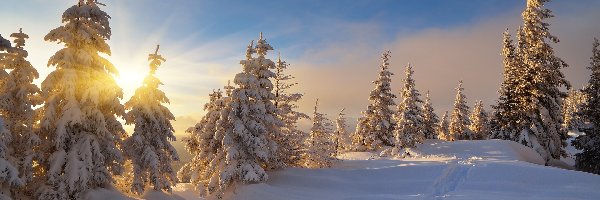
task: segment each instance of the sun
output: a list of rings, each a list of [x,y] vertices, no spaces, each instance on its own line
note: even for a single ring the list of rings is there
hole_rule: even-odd
[[[114,77],[117,83],[123,90],[124,94],[124,98],[127,99],[133,95],[136,89],[143,85],[143,81],[149,70],[147,64],[141,63],[134,63],[118,62],[114,62],[115,65],[119,71],[119,75]]]

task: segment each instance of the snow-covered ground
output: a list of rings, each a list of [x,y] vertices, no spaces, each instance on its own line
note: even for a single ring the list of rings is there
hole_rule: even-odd
[[[428,140],[411,151],[414,157],[402,159],[380,157],[375,153],[353,152],[340,155],[340,161],[331,169],[310,169],[292,168],[268,173],[270,177],[266,183],[243,185],[238,186],[234,192],[225,195],[225,199],[253,200],[310,199],[463,199],[600,199],[600,176],[588,173],[543,166],[543,159],[533,150],[514,142],[498,140],[445,142],[437,140]],[[152,193],[146,195],[146,199],[200,199],[190,184],[179,184],[172,195]]]

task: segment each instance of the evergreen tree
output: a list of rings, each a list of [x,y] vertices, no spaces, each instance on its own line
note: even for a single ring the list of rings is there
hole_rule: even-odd
[[[335,157],[344,151],[347,150],[351,149],[351,145],[350,136],[348,135],[346,118],[344,113],[343,113],[345,109],[343,109],[339,112],[337,120],[336,121],[336,130],[334,133],[334,142],[335,150],[334,157]]]
[[[19,170],[14,162],[14,158],[9,154],[10,150],[10,146],[9,146],[12,142],[12,134],[9,129],[7,129],[3,119],[0,116],[0,171],[2,172],[0,175],[0,199],[5,199],[10,200],[14,195],[10,192],[24,185],[23,180],[19,176]]]
[[[404,148],[414,148],[417,143],[422,143],[425,138],[422,114],[417,104],[423,102],[418,98],[420,94],[415,87],[415,82],[412,76],[414,72],[411,65],[408,64],[405,71],[406,77],[404,80],[404,86],[401,95],[402,101],[398,106],[398,112],[394,117],[397,123],[394,131],[395,141],[395,146],[397,149]]]
[[[332,141],[332,132],[330,127],[332,126],[331,122],[326,118],[324,114],[318,112],[318,99],[317,99],[314,110],[312,120],[313,118],[313,125],[310,132],[309,137],[305,140],[306,151],[303,156],[304,158],[305,166],[309,168],[325,168],[330,167],[335,159],[333,155],[335,152],[334,145]]]
[[[583,112],[585,108],[584,108],[587,101],[586,95],[581,91],[571,89],[568,94],[568,96],[563,102],[563,122],[562,127],[567,131],[578,131],[583,128],[585,128],[585,124],[586,120]]]
[[[20,29],[18,33],[10,34],[14,39],[15,47],[0,60],[0,68],[4,70],[11,70],[9,74],[1,80],[0,89],[0,112],[4,118],[8,131],[12,134],[11,141],[6,152],[7,156],[11,158],[10,162],[15,164],[22,180],[26,184],[31,182],[33,178],[33,161],[36,156],[34,150],[40,142],[40,139],[35,132],[34,127],[37,120],[37,114],[33,107],[42,104],[39,95],[40,90],[37,85],[33,84],[33,80],[39,78],[38,72],[26,59],[29,53],[24,49],[25,41],[29,36]],[[27,188],[13,188],[12,193],[13,197],[18,197],[23,195],[30,196],[33,189],[29,184]]]
[[[371,91],[369,99],[371,103],[363,113],[363,117],[359,118],[353,142],[354,146],[359,150],[372,150],[384,146],[394,146],[393,135],[393,131],[395,124],[393,117],[394,112],[391,107],[395,106],[394,99],[396,96],[392,94],[390,85],[392,73],[388,70],[389,65],[388,61],[390,56],[390,51],[385,51],[382,56],[382,62],[378,78],[373,82],[375,85],[375,89]]]
[[[488,138],[490,128],[488,115],[486,111],[485,111],[483,107],[483,103],[480,99],[480,101],[477,101],[471,114],[470,117],[471,125],[470,123],[469,129],[472,134],[472,140],[483,140]]]
[[[523,121],[524,128],[514,140],[533,148],[547,161],[554,159],[558,159],[566,154],[563,148],[566,144],[565,141],[567,137],[566,131],[561,128],[562,120],[562,100],[567,94],[559,89],[564,86],[571,88],[560,69],[568,66],[563,60],[554,55],[554,51],[547,41],[557,43],[559,39],[549,33],[549,24],[543,21],[546,19],[552,17],[551,11],[542,7],[550,0],[528,0],[526,9],[523,13],[524,25],[522,29],[522,40],[519,49],[519,55],[522,60],[524,70],[520,74],[518,82],[522,84],[517,88],[522,91],[518,92],[521,104],[519,110],[525,118]]]
[[[214,155],[210,157],[209,166],[200,166],[201,170],[193,173],[202,173],[196,188],[204,187],[206,195],[216,194],[218,197],[233,184],[238,182],[253,183],[265,181],[268,177],[264,169],[274,168],[276,161],[277,144],[272,136],[280,135],[280,127],[284,125],[282,121],[277,118],[277,109],[274,104],[275,96],[273,92],[274,86],[269,80],[277,75],[270,70],[275,68],[275,63],[265,57],[268,51],[273,49],[263,38],[261,33],[256,46],[251,43],[246,52],[246,59],[239,61],[244,70],[236,75],[234,82],[237,86],[231,92],[231,96],[225,101],[225,105],[220,112],[220,118],[216,124],[216,131],[212,139],[206,142],[214,142],[218,143],[215,148],[202,151],[212,151]],[[255,52],[259,57],[252,57]]]
[[[592,72],[587,87],[584,88],[583,92],[588,98],[588,102],[586,103],[583,111],[586,117],[590,122],[592,126],[589,130],[585,130],[585,134],[577,137],[572,144],[578,149],[583,151],[576,154],[576,162],[575,167],[580,170],[596,174],[600,174],[600,44],[596,38],[594,38],[593,48],[590,66],[589,68]]]
[[[437,131],[438,135],[438,139],[443,140],[449,141],[453,140],[453,138],[450,134],[449,130],[448,111],[445,111],[439,123],[438,129]]]
[[[523,84],[519,82],[519,77],[522,75],[524,66],[517,50],[514,45],[510,35],[507,29],[504,33],[502,54],[504,58],[503,62],[504,66],[503,73],[503,81],[499,90],[500,96],[497,102],[497,105],[493,106],[494,110],[494,120],[491,132],[490,138],[510,140],[517,137],[517,135],[524,127],[520,123],[524,120],[524,116],[520,109],[522,98],[524,90],[520,90],[519,86]],[[519,47],[521,47],[523,43],[523,38],[522,29],[519,27]]]
[[[472,138],[472,135],[468,127],[470,125],[470,121],[468,117],[469,115],[469,108],[466,104],[466,96],[462,93],[464,89],[462,86],[462,79],[456,89],[457,92],[451,117],[449,125],[449,137],[445,139],[450,141],[461,140],[467,140]]]
[[[278,56],[278,57],[275,67],[276,71],[275,76],[275,99],[274,103],[278,110],[277,117],[285,124],[281,128],[281,135],[271,137],[278,143],[275,167],[294,166],[300,166],[300,157],[303,141],[306,134],[297,128],[297,121],[303,118],[305,119],[310,118],[305,114],[297,111],[298,107],[297,102],[302,99],[303,94],[299,93],[290,93],[289,89],[298,83],[287,83],[295,78],[294,77],[283,72],[289,65]]]
[[[154,75],[157,69],[162,63],[166,61],[162,56],[158,54],[159,46],[157,46],[156,50],[153,54],[149,54],[150,68],[149,74],[145,78],[142,86],[136,90],[134,94],[129,101],[125,103],[125,107],[128,111],[125,117],[126,123],[135,125],[133,134],[123,142],[127,147],[125,150],[125,155],[132,160],[133,168],[133,183],[131,187],[132,192],[138,194],[142,194],[147,186],[152,186],[154,190],[164,190],[171,193],[171,186],[175,184],[177,180],[175,172],[172,167],[171,162],[179,160],[178,154],[170,142],[176,140],[174,134],[174,129],[169,120],[175,120],[175,117],[163,103],[169,103],[169,99],[166,97],[165,93],[157,88],[163,83]]]
[[[40,163],[44,169],[46,175],[45,186],[39,189],[38,199],[80,199],[82,194],[91,189],[101,187],[109,187],[112,181],[111,174],[120,174],[122,170],[122,154],[118,147],[126,134],[117,118],[124,116],[124,108],[120,101],[123,95],[122,89],[118,86],[113,76],[118,74],[117,69],[105,58],[101,57],[99,53],[110,54],[110,48],[106,42],[111,36],[109,21],[110,16],[99,8],[95,0],[80,0],[78,4],[71,7],[64,12],[62,18],[64,25],[49,32],[45,37],[46,41],[64,43],[65,47],[54,54],[50,59],[48,64],[56,67],[41,84],[41,95],[45,103],[41,110],[41,124],[40,137],[46,140],[42,147],[44,161]]]
[[[439,120],[437,115],[435,113],[429,95],[429,90],[426,94],[426,97],[421,109],[422,110],[423,118],[423,130],[425,137],[425,139],[438,139],[438,132],[437,134]]]
[[[225,159],[225,151],[221,142],[223,138],[226,129],[231,127],[219,127],[218,124],[223,124],[227,113],[224,109],[226,105],[230,100],[230,97],[224,97],[221,91],[217,90],[209,95],[209,102],[204,105],[204,110],[207,112],[197,124],[193,127],[188,128],[186,132],[191,135],[183,139],[186,149],[194,157],[180,169],[177,175],[181,182],[189,182],[196,186],[197,190],[202,191],[202,195],[206,195],[207,189],[214,190],[218,185],[218,180],[220,173],[216,170],[222,170],[222,166],[218,166],[224,164],[223,159]],[[233,87],[228,84],[225,88]]]

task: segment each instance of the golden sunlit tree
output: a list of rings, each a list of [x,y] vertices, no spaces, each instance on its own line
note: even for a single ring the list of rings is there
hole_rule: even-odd
[[[67,9],[62,16],[63,25],[49,32],[44,39],[48,41],[64,44],[64,48],[55,53],[48,61],[48,65],[56,67],[41,84],[41,95],[45,103],[41,110],[41,125],[40,136],[44,141],[41,152],[45,160],[41,163],[45,173],[45,183],[39,190],[38,199],[82,199],[82,194],[93,188],[104,188],[109,187],[112,181],[112,174],[121,174],[123,157],[119,148],[122,139],[126,134],[117,118],[124,115],[124,108],[120,101],[123,96],[122,90],[117,84],[113,76],[118,75],[117,69],[105,58],[101,54],[111,55],[110,47],[106,42],[111,36],[111,29],[109,25],[109,15],[100,9],[96,0],[80,0],[77,4]]]
[[[137,89],[129,101],[125,103],[125,108],[129,110],[125,117],[126,123],[135,125],[134,131],[131,137],[127,138],[123,143],[128,147],[123,150],[127,158],[132,160],[133,170],[133,182],[131,187],[131,191],[137,194],[142,194],[146,186],[152,186],[154,190],[164,190],[168,192],[172,191],[171,187],[176,184],[176,174],[171,165],[173,161],[178,161],[179,159],[177,152],[170,142],[176,140],[174,134],[174,129],[170,122],[176,118],[173,115],[162,103],[170,103],[164,92],[157,88],[163,83],[154,75],[157,69],[162,63],[166,61],[162,56],[158,54],[159,46],[157,46],[156,51],[149,55],[150,67],[149,73],[144,80],[143,85]]]

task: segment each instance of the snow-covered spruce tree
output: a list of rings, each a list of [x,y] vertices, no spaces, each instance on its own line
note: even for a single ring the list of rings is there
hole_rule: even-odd
[[[40,142],[40,139],[34,131],[34,126],[37,120],[37,113],[33,108],[42,103],[39,94],[40,90],[37,85],[33,84],[33,80],[40,77],[37,71],[26,58],[28,54],[24,48],[25,40],[30,37],[20,29],[18,33],[10,34],[14,39],[15,47],[5,57],[0,60],[0,68],[4,70],[11,70],[7,77],[3,79],[0,85],[0,112],[4,118],[5,124],[12,135],[12,139],[6,154],[10,157],[17,168],[22,181],[26,184],[32,181],[33,177],[33,162],[35,155],[34,150]],[[30,196],[34,188],[28,185],[28,187],[22,188],[13,188],[12,193],[13,197]]]
[[[213,139],[222,145],[217,149],[209,163],[208,169],[200,172],[207,174],[202,177],[211,177],[201,181],[201,185],[195,185],[199,188],[205,186],[205,194],[216,194],[218,198],[224,191],[237,182],[248,183],[254,183],[264,181],[268,178],[265,169],[273,168],[277,146],[276,142],[270,137],[280,135],[280,128],[284,124],[277,117],[277,109],[273,103],[275,96],[272,91],[274,87],[270,80],[275,77],[275,73],[270,70],[275,68],[275,63],[265,57],[268,51],[273,49],[264,39],[261,34],[254,48],[251,42],[246,53],[246,59],[239,62],[243,67],[243,71],[235,76],[234,82],[237,86],[231,92],[230,98],[221,112],[221,118],[216,123],[217,131]],[[259,57],[252,57],[255,52]]]
[[[439,125],[437,131],[438,139],[443,140],[450,141],[454,138],[450,135],[449,129],[448,112],[449,111],[445,111],[439,123]]]
[[[490,125],[488,115],[484,108],[483,102],[481,100],[477,101],[470,116],[471,125],[470,123],[469,128],[469,129],[472,134],[472,140],[481,140],[488,139],[489,133],[490,128],[489,127]]]
[[[171,193],[171,186],[177,183],[175,171],[173,169],[171,163],[179,160],[178,154],[170,142],[176,140],[174,134],[174,129],[169,120],[175,120],[175,118],[168,108],[161,104],[170,103],[164,92],[158,88],[162,83],[155,75],[157,69],[162,63],[166,61],[162,56],[158,54],[159,46],[157,46],[156,50],[153,54],[149,54],[150,68],[149,74],[145,78],[142,86],[137,89],[129,101],[125,103],[125,108],[129,110],[125,116],[126,124],[135,126],[133,134],[124,141],[126,148],[124,150],[126,157],[132,161],[133,171],[133,183],[131,187],[132,192],[138,194],[142,194],[147,186],[152,186],[154,190],[163,190]]]
[[[425,134],[425,139],[438,139],[438,134],[437,132],[439,124],[439,120],[437,115],[435,113],[429,95],[429,91],[427,91],[425,100],[422,106],[421,111],[422,109],[423,130],[424,136]]]
[[[209,102],[204,105],[204,110],[207,112],[197,124],[193,127],[188,128],[186,132],[191,135],[182,139],[186,149],[193,156],[192,160],[187,163],[178,171],[177,176],[181,182],[189,182],[196,186],[197,190],[201,191],[202,195],[206,195],[205,191],[209,188],[216,188],[218,185],[218,178],[220,174],[218,170],[222,170],[225,157],[225,152],[221,143],[224,135],[224,131],[231,127],[220,127],[217,125],[222,125],[227,113],[223,111],[230,97],[223,97],[221,90],[217,90],[209,95]]]
[[[276,70],[274,94],[275,92],[275,99],[274,103],[277,109],[278,109],[277,116],[284,124],[281,128],[281,135],[271,137],[277,142],[278,145],[274,167],[279,168],[287,166],[300,166],[300,156],[304,139],[307,134],[297,128],[297,121],[303,118],[306,119],[310,117],[302,112],[297,111],[298,107],[297,102],[302,99],[303,94],[299,93],[292,93],[288,90],[292,87],[298,84],[296,83],[289,83],[294,77],[283,72],[289,65],[278,56],[275,67]]]
[[[563,122],[562,127],[567,131],[578,131],[583,128],[585,128],[585,124],[586,120],[583,112],[585,108],[587,101],[586,95],[582,91],[571,89],[568,94],[567,98],[563,102]]]
[[[347,120],[344,113],[345,108],[340,111],[336,120],[336,129],[334,133],[334,144],[335,148],[334,157],[335,157],[341,153],[352,148],[351,145],[351,139],[347,129],[348,125],[347,124]]]
[[[507,28],[503,35],[503,46],[502,51],[504,68],[503,66],[503,81],[499,90],[500,97],[499,98],[496,105],[493,106],[494,110],[494,121],[492,124],[490,138],[511,140],[517,136],[520,131],[524,129],[522,122],[525,118],[524,113],[520,111],[521,102],[525,91],[518,88],[525,83],[519,83],[520,77],[524,66],[518,50],[514,45]],[[523,38],[522,29],[519,27],[519,47],[523,46]]]
[[[472,139],[472,134],[468,128],[470,124],[469,115],[469,108],[466,104],[466,96],[462,93],[464,89],[462,85],[462,79],[456,89],[457,92],[452,113],[450,118],[449,129],[449,138],[445,139],[450,141],[461,140],[467,140]]]
[[[24,185],[23,180],[19,176],[19,171],[16,164],[11,160],[15,159],[9,154],[10,150],[10,146],[9,146],[12,142],[12,133],[7,128],[2,117],[0,117],[0,171],[2,172],[0,175],[0,199],[5,199],[10,200],[14,197],[11,191],[16,189]]]
[[[415,86],[415,82],[412,76],[414,72],[410,63],[406,67],[405,71],[406,77],[404,80],[404,85],[401,94],[402,102],[398,104],[398,111],[394,117],[396,123],[396,127],[394,131],[395,145],[396,149],[407,148],[414,148],[418,143],[422,143],[425,140],[424,129],[422,114],[420,109],[417,104],[423,102],[419,98],[419,93]]]
[[[109,15],[100,9],[95,0],[80,0],[78,4],[71,7],[64,12],[62,16],[63,25],[49,32],[45,37],[46,41],[64,43],[65,47],[54,54],[49,60],[48,65],[56,67],[41,84],[41,95],[45,103],[41,110],[41,122],[40,138],[45,138],[41,151],[45,160],[40,163],[46,175],[45,185],[38,189],[38,199],[80,199],[82,194],[93,188],[107,187],[111,184],[112,174],[120,174],[122,170],[122,154],[118,147],[126,134],[117,118],[124,115],[124,108],[120,101],[123,95],[122,89],[118,86],[113,76],[118,74],[117,70],[107,59],[102,57],[99,53],[110,54],[110,49],[106,42],[110,37]]]
[[[578,149],[583,151],[576,154],[576,162],[575,167],[579,170],[597,174],[600,174],[600,44],[596,38],[594,38],[593,48],[590,66],[589,68],[592,72],[587,86],[584,88],[583,93],[588,97],[588,101],[586,104],[583,112],[592,125],[591,129],[585,130],[585,134],[577,137],[572,144]]]
[[[312,119],[313,121],[313,125],[309,135],[305,142],[305,147],[306,149],[303,155],[304,166],[308,168],[326,168],[331,166],[335,160],[333,156],[335,151],[333,141],[331,128],[332,124],[329,119],[326,118],[324,114],[318,112],[318,98],[316,101]]]
[[[370,94],[369,99],[371,103],[363,113],[363,116],[359,120],[356,129],[355,136],[353,140],[353,145],[359,150],[365,151],[368,150],[373,150],[383,146],[394,146],[393,136],[393,132],[395,124],[393,117],[394,112],[391,108],[396,105],[394,101],[395,96],[392,92],[390,87],[392,72],[388,71],[389,63],[388,64],[391,52],[388,50],[383,53],[382,58],[382,62],[378,78],[373,82],[375,85],[375,89]]]
[[[554,159],[558,159],[566,154],[563,148],[566,144],[565,141],[567,137],[566,131],[561,128],[562,122],[562,100],[567,94],[559,89],[562,87],[570,88],[570,84],[565,78],[560,69],[568,66],[564,61],[554,55],[554,51],[547,41],[558,43],[558,38],[549,33],[549,24],[543,20],[552,17],[551,11],[543,7],[548,0],[528,0],[526,8],[522,15],[524,20],[524,25],[522,29],[522,40],[519,46],[519,55],[522,59],[524,71],[520,72],[520,74],[518,82],[522,84],[518,88],[517,94],[525,94],[517,96],[521,99],[521,105],[519,109],[527,117],[523,120],[524,128],[514,140],[533,148],[547,161]]]

